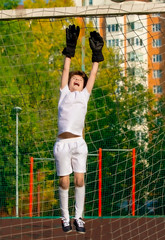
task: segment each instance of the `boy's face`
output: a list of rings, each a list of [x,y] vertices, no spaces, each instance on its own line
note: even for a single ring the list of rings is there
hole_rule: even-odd
[[[71,77],[69,84],[69,88],[71,92],[76,91],[82,91],[83,89],[84,84],[84,80],[81,76],[77,75],[75,75]]]

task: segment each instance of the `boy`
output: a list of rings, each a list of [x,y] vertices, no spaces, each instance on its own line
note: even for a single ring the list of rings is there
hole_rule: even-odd
[[[86,161],[88,152],[86,144],[82,136],[83,132],[85,117],[87,110],[87,105],[95,80],[98,69],[98,63],[104,60],[102,53],[102,49],[104,44],[102,37],[95,31],[90,33],[89,43],[92,50],[92,60],[93,64],[89,79],[83,71],[69,72],[71,61],[71,57],[74,57],[78,36],[79,36],[80,28],[74,25],[70,25],[66,30],[66,46],[62,52],[65,56],[64,67],[62,75],[60,93],[60,97],[58,105],[58,138],[54,146],[54,154],[56,162],[57,175],[59,176],[59,193],[60,205],[62,216],[62,230],[67,233],[72,231],[68,208],[68,194],[70,181],[69,180],[69,175],[74,171],[75,199],[75,218],[73,223],[78,233],[85,233],[84,221],[82,219],[84,207],[85,194],[84,175],[86,171]]]

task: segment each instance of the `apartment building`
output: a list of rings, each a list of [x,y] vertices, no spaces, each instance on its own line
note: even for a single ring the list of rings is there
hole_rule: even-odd
[[[148,68],[149,72],[148,73],[148,78],[149,88],[153,89],[154,94],[156,94],[158,98],[159,97],[163,94],[165,94],[165,73],[164,68],[165,54],[164,50],[165,50],[164,44],[165,46],[165,40],[164,35],[165,27],[164,16],[161,14],[152,14],[150,18],[148,18],[148,45],[148,53],[149,51],[148,58]]]
[[[106,43],[108,47],[113,47],[119,50],[120,54],[124,58],[122,66],[125,74],[132,74],[136,77],[137,81],[143,78],[143,84],[147,87],[151,89],[155,95],[159,98],[163,94],[165,94],[165,74],[164,67],[165,56],[164,52],[165,48],[165,41],[164,37],[165,25],[165,20],[163,14],[152,14],[148,15],[139,15],[141,16],[133,15],[123,16],[111,18],[106,18],[106,24],[103,19],[97,18],[94,21],[95,26],[102,30],[100,33],[104,36]],[[105,0],[75,0],[76,6],[103,5],[109,5],[111,1]],[[165,2],[164,0],[152,0],[152,2],[158,2],[160,3]],[[143,0],[143,2],[149,2],[149,0]]]

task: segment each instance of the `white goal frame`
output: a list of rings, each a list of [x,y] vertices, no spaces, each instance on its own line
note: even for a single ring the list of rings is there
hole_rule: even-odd
[[[110,2],[110,4],[108,5],[91,6],[73,7],[67,7],[47,8],[43,8],[25,9],[5,10],[1,10],[0,13],[0,20],[26,19],[32,19],[41,18],[39,19],[48,18],[55,18],[78,17],[90,17],[113,16],[134,15],[132,14],[142,15],[156,13],[165,13],[165,3],[142,2],[132,1],[127,1],[129,2],[124,2],[120,3]]]

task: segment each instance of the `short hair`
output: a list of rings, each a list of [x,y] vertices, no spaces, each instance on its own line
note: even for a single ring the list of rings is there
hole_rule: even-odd
[[[68,86],[70,82],[70,80],[74,75],[78,75],[82,77],[84,79],[84,83],[83,88],[85,88],[88,80],[87,74],[86,76],[85,72],[81,71],[72,71],[69,73]]]

